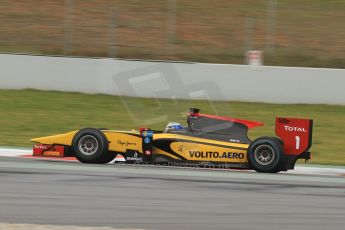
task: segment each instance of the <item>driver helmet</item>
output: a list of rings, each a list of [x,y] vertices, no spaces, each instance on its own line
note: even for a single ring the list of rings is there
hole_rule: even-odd
[[[184,130],[183,126],[179,123],[175,122],[169,122],[166,127],[165,130],[165,132],[174,131],[182,131]]]

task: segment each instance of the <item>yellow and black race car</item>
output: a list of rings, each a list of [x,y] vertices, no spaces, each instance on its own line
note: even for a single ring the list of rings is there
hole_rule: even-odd
[[[276,137],[261,137],[253,141],[249,140],[247,133],[249,128],[264,125],[258,122],[204,114],[199,113],[199,109],[191,108],[187,118],[188,126],[184,127],[177,123],[171,122],[164,131],[154,131],[147,128],[142,128],[137,131],[121,131],[102,129],[87,128],[63,134],[32,139],[31,141],[37,143],[33,149],[33,156],[51,156],[58,157],[75,156],[80,162],[104,164],[113,161],[116,155],[122,155],[127,163],[165,164],[174,165],[188,164],[213,167],[251,169],[261,172],[277,172],[293,169],[297,159],[301,158],[307,160],[311,159],[308,151],[311,146],[312,136],[312,120],[291,118],[276,118]]]

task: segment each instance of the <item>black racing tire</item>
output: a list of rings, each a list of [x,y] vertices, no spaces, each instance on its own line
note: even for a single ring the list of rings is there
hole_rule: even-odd
[[[282,166],[285,161],[284,153],[282,143],[279,138],[273,137],[262,137],[253,141],[249,146],[247,154],[247,159],[251,168],[258,172],[267,173],[276,173],[282,170]]]
[[[72,147],[76,157],[79,161],[83,163],[98,164],[104,164],[110,162],[113,158],[110,161],[111,155],[108,151],[109,145],[108,141],[106,137],[100,130],[91,128],[86,128],[77,132],[72,141]]]
[[[279,137],[268,137],[271,138],[277,141],[281,144],[282,147],[284,143],[283,142]]]

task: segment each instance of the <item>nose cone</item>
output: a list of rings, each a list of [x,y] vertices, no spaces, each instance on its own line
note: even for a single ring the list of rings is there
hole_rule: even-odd
[[[30,139],[31,143],[32,142],[44,144],[53,144],[54,142],[54,140],[55,142],[57,138],[55,138],[59,135],[56,135],[52,136],[41,137]]]
[[[36,138],[30,139],[31,142],[40,143],[44,143],[44,139],[45,141],[46,137],[38,137],[40,138]]]
[[[30,140],[32,142],[44,144],[59,144],[69,146],[72,144],[72,141],[77,131],[72,131],[72,132],[50,136],[34,138]]]
[[[40,143],[40,138],[34,138],[29,140],[32,142],[39,143]]]

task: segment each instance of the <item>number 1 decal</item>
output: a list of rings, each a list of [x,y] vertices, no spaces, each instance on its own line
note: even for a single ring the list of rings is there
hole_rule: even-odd
[[[295,136],[296,144],[296,150],[299,150],[300,148],[300,136]]]

